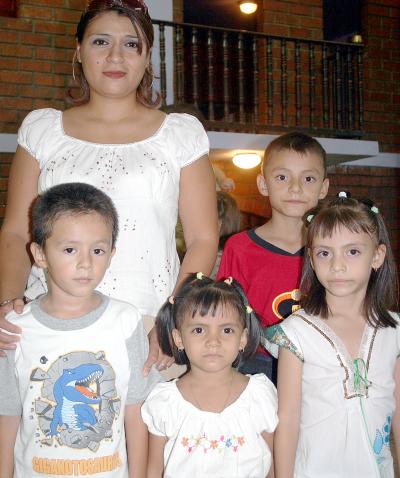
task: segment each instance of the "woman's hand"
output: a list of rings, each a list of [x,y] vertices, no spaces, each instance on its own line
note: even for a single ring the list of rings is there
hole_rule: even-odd
[[[18,314],[22,313],[24,307],[24,303],[22,299],[13,299],[12,301],[0,307],[0,357],[6,356],[3,350],[15,349],[16,344],[19,340],[19,336],[14,334],[21,334],[21,329],[13,324],[12,324],[5,319],[5,315],[9,312],[13,310]],[[7,332],[3,332],[4,329]]]
[[[146,361],[143,368],[143,375],[146,376],[148,375],[152,366],[155,365],[156,369],[160,371],[169,368],[174,362],[174,358],[164,354],[161,350],[158,342],[156,329],[154,326],[153,329],[149,332],[148,336],[149,340],[149,353]],[[1,321],[0,324],[1,327]]]

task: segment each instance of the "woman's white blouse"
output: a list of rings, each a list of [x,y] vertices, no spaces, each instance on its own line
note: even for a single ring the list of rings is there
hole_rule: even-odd
[[[162,303],[173,289],[179,269],[179,264],[175,242],[175,226],[177,221],[180,173],[182,169],[209,152],[209,142],[205,131],[200,122],[191,115],[174,113],[167,115],[157,132],[147,139],[133,143],[121,144],[97,144],[70,137],[63,131],[62,112],[54,109],[42,109],[31,112],[22,123],[18,135],[18,143],[38,161],[41,170],[38,185],[39,194],[54,185],[71,182],[82,182],[91,184],[109,195],[113,200],[119,215],[119,235],[111,265],[98,289],[103,293],[134,304],[144,314],[155,315]],[[32,299],[46,291],[46,283],[43,271],[33,266],[25,296]]]

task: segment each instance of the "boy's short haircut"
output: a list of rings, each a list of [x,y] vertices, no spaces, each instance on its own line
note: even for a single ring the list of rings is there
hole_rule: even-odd
[[[32,208],[32,222],[31,224],[32,240],[40,246],[44,247],[46,241],[51,235],[55,221],[62,216],[69,215],[75,215],[97,213],[111,226],[112,232],[112,247],[114,247],[118,233],[118,215],[114,205],[109,196],[93,186],[88,184],[75,182],[76,183],[65,183],[51,187],[41,195],[39,195]]]
[[[313,153],[320,157],[321,159],[324,171],[324,179],[327,177],[326,152],[319,142],[309,135],[295,131],[280,136],[272,141],[265,150],[263,160],[261,166],[261,171],[263,175],[265,172],[265,166],[267,163],[269,158],[276,152],[284,150],[291,150],[300,154]]]

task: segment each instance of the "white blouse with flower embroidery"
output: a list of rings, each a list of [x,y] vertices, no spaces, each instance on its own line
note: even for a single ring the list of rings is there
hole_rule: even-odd
[[[268,341],[290,350],[302,363],[302,395],[300,427],[295,466],[294,478],[393,478],[394,474],[390,445],[390,432],[392,416],[395,409],[394,388],[394,368],[400,352],[400,327],[375,328],[366,323],[357,358],[353,360],[341,340],[328,325],[328,321],[306,314],[302,309],[280,323],[267,329],[266,333]]]
[[[86,182],[100,189],[111,197],[118,211],[120,231],[115,254],[110,267],[98,289],[105,294],[134,304],[144,314],[155,315],[162,303],[174,287],[179,267],[175,241],[175,226],[177,222],[180,170],[209,152],[208,138],[200,122],[192,115],[172,113],[168,115],[157,132],[145,140],[126,144],[98,144],[76,139],[65,134],[62,122],[62,112],[54,109],[42,109],[31,112],[22,123],[18,135],[18,143],[38,161],[41,170],[38,185],[39,194],[54,185],[67,182]],[[33,299],[46,291],[46,281],[42,270],[33,266],[25,296]]]
[[[152,391],[142,407],[142,416],[151,434],[168,438],[164,451],[164,478],[265,478],[271,465],[271,452],[261,434],[262,432],[273,433],[277,425],[277,397],[275,387],[264,374],[251,375],[248,384],[237,400],[220,413],[202,411],[184,399],[176,385],[176,380],[159,384]]]

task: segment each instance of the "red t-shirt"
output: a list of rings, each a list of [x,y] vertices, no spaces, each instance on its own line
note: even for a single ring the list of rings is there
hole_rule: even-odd
[[[254,230],[240,232],[232,237],[226,242],[217,276],[217,280],[231,276],[241,284],[251,306],[258,314],[264,327],[272,325],[293,313],[299,306],[299,286],[303,261],[304,248],[293,254],[279,248],[259,237]]]

